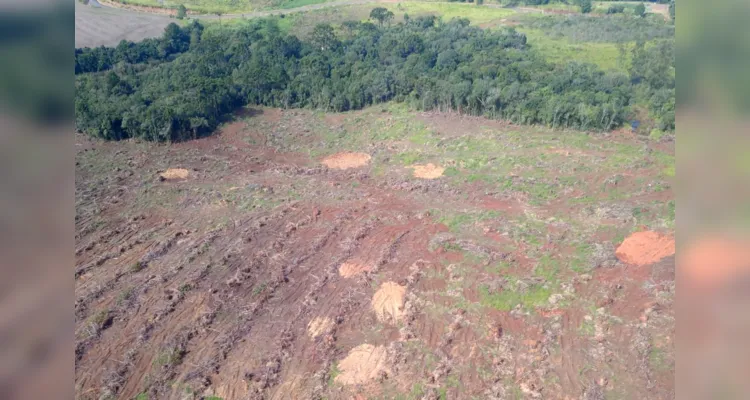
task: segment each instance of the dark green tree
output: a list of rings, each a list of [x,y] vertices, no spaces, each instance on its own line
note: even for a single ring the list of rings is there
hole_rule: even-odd
[[[187,15],[187,11],[186,7],[182,4],[180,4],[177,9],[177,11],[176,18],[181,20],[185,18]]]
[[[332,26],[328,24],[317,24],[314,28],[310,36],[311,37],[311,41],[315,47],[321,50],[334,50],[338,47],[340,43],[337,38],[335,34],[334,30]]]
[[[387,9],[383,7],[377,7],[371,11],[370,15],[370,19],[377,20],[381,28],[385,22],[389,22],[394,18],[394,13]]]
[[[546,62],[526,46],[526,36],[512,29],[482,30],[461,19],[435,24],[434,17],[412,17],[408,23],[379,28],[368,22],[351,24],[349,33],[340,39],[330,25],[317,25],[307,41],[283,33],[272,19],[261,19],[233,29],[212,30],[203,34],[202,25],[196,21],[183,28],[176,25],[167,28],[163,37],[138,43],[122,42],[115,48],[75,49],[75,121],[77,130],[113,141],[132,137],[160,141],[183,140],[210,134],[227,114],[247,104],[289,108],[306,107],[332,111],[346,111],[388,101],[406,102],[422,110],[442,109],[529,124],[543,124],[551,127],[596,130],[610,130],[626,122],[633,104],[646,105],[656,127],[665,130],[674,128],[674,40],[662,40],[647,46],[639,43],[631,58],[630,75],[603,71],[592,65],[578,63],[556,64]]]
[[[644,4],[642,3],[640,3],[636,5],[634,9],[634,15],[635,15],[639,17],[644,17],[646,13],[646,9]]]
[[[592,1],[590,0],[579,0],[579,6],[581,10],[581,13],[586,14],[591,12],[592,10]]]

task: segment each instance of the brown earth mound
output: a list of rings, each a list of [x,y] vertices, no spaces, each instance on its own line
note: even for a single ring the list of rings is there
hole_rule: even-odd
[[[334,323],[332,319],[328,317],[316,317],[311,320],[307,327],[309,335],[312,339],[325,333],[333,327]]]
[[[375,346],[368,344],[363,344],[356,347],[350,351],[346,358],[339,362],[338,367],[341,372],[335,379],[336,382],[345,385],[351,385],[362,384],[378,378],[381,373],[386,370],[387,353],[384,346]]]
[[[624,240],[622,244],[616,249],[616,255],[619,260],[626,263],[636,265],[646,265],[654,263],[662,259],[675,253],[675,242],[673,237],[650,231],[643,231],[634,233]]]
[[[160,174],[161,178],[168,180],[185,179],[189,176],[189,172],[187,169],[179,168],[171,168]]]
[[[372,306],[379,320],[384,321],[391,319],[397,320],[400,319],[403,314],[403,309],[406,287],[393,282],[385,282],[375,294],[372,300]]]
[[[371,268],[369,266],[357,263],[349,262],[344,262],[339,268],[339,273],[341,277],[348,278],[352,277],[359,274],[370,270]]]
[[[415,165],[410,168],[414,168],[413,176],[418,178],[427,179],[435,179],[440,177],[443,175],[445,168],[429,163],[425,165]]]
[[[370,155],[363,153],[338,153],[325,158],[322,162],[326,167],[334,169],[348,169],[361,167],[368,164],[371,158]]]

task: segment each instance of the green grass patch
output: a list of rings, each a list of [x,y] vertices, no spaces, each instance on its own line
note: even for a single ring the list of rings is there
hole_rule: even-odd
[[[651,369],[658,372],[663,372],[670,371],[672,368],[671,364],[668,360],[668,358],[665,350],[654,346],[652,346],[649,352],[648,358]]]
[[[148,393],[144,392],[140,393],[133,399],[136,400],[149,400],[149,398]]]
[[[657,163],[662,167],[662,175],[669,177],[675,177],[676,171],[676,165],[675,156],[659,151],[655,150],[652,154]]]
[[[337,363],[333,363],[331,366],[329,373],[328,385],[332,387],[335,383],[335,381],[336,377],[340,375],[341,373]]]
[[[517,287],[515,283],[510,283],[509,287],[497,292],[491,293],[486,286],[480,288],[481,305],[497,309],[503,311],[510,311],[518,305],[530,310],[540,306],[546,304],[551,294],[551,290],[541,285],[531,285],[521,292]]]
[[[422,155],[420,152],[412,151],[408,151],[399,154],[395,157],[398,162],[404,165],[412,165],[422,160]]]
[[[459,232],[479,222],[499,217],[500,213],[497,211],[485,211],[483,212],[464,212],[449,214],[443,214],[438,217],[437,221],[447,226],[451,232]],[[431,212],[431,215],[440,215],[439,211]]]
[[[593,317],[589,320],[584,319],[581,323],[578,330],[580,335],[585,336],[594,336],[595,334],[595,326],[594,322]]]
[[[570,263],[570,269],[578,273],[583,273],[588,272],[593,268],[590,261],[594,248],[591,244],[587,243],[579,243],[576,247],[575,253]]]
[[[305,6],[324,3],[329,0],[284,0],[277,8],[284,9],[290,9]]]
[[[466,18],[473,24],[479,24],[499,19],[505,18],[515,13],[515,11],[509,9],[482,7],[477,6],[471,3],[454,3],[432,2],[410,2],[412,1],[391,5],[385,4],[380,6],[388,8],[400,19],[404,13],[408,13],[410,17],[425,15],[433,15],[440,16],[446,21],[455,18]]]
[[[560,269],[558,261],[554,259],[549,255],[545,253],[539,260],[534,270],[535,275],[545,279],[548,284],[552,285],[556,284],[558,280],[558,276]]]
[[[594,64],[605,70],[614,70],[624,72],[629,61],[630,53],[626,52],[626,58],[623,60],[617,47],[614,43],[573,43],[564,38],[553,38],[545,34],[544,31],[525,28],[519,28],[518,30],[527,35],[527,39],[532,48],[536,49],[543,58],[550,62],[558,64],[565,64],[571,61]]]

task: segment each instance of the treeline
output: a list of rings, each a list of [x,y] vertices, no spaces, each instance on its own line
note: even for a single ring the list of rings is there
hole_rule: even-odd
[[[650,116],[656,124],[656,128],[662,130],[675,130],[675,122],[676,77],[675,72],[675,41],[671,40],[663,40],[648,44],[639,40],[634,46],[628,71],[635,90],[635,101],[641,104],[647,104]]]
[[[140,42],[136,43],[123,40],[115,47],[80,48],[75,50],[75,74],[104,71],[110,69],[118,63],[136,64],[151,61],[164,61],[175,55],[188,51],[192,42],[197,42],[202,34],[204,27],[196,21],[188,26],[184,29],[173,23],[167,26],[162,38],[146,39]]]
[[[621,126],[626,120],[634,92],[630,77],[624,74],[602,72],[593,66],[573,63],[562,66],[547,63],[536,53],[528,50],[525,36],[512,29],[492,31],[471,27],[467,20],[456,19],[446,23],[437,23],[435,17],[420,17],[392,26],[377,27],[370,23],[348,22],[337,35],[330,25],[317,25],[307,42],[281,33],[274,20],[261,20],[234,30],[203,31],[189,42],[188,48],[172,60],[155,63],[129,63],[124,59],[108,72],[81,74],[76,79],[76,126],[80,130],[105,139],[141,138],[160,141],[187,139],[211,133],[224,116],[239,106],[250,104],[289,108],[310,107],[331,111],[345,111],[387,101],[405,101],[420,109],[455,110],[464,113],[511,120],[517,123],[606,130]]]

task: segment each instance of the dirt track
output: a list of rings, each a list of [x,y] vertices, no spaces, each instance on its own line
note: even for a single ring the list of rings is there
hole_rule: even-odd
[[[144,392],[152,399],[180,399],[214,395],[226,399],[369,398],[373,397],[446,398],[603,398],[604,392],[628,398],[670,398],[673,394],[673,321],[674,257],[646,265],[626,265],[614,258],[617,236],[641,227],[664,230],[657,206],[672,197],[670,189],[652,192],[639,178],[656,183],[659,169],[648,158],[636,159],[616,183],[625,197],[612,199],[613,189],[599,192],[612,175],[607,168],[621,168],[626,164],[602,164],[629,145],[643,146],[627,135],[590,139],[576,151],[549,152],[572,144],[554,135],[478,118],[373,109],[336,115],[266,109],[251,111],[209,138],[167,146],[133,142],[105,143],[76,137],[76,398],[133,398]],[[594,171],[579,186],[569,183],[558,187],[562,197],[538,201],[521,186],[498,192],[486,181],[461,178],[476,160],[462,156],[465,147],[489,134],[506,154],[493,150],[495,157],[515,157],[513,174],[522,177],[531,172],[565,171],[569,166]],[[434,163],[453,167],[450,173],[435,179],[417,179],[403,155],[416,151]],[[320,163],[327,155],[348,151],[371,154],[368,164],[344,170],[328,169]],[[593,206],[570,200],[586,193],[595,197]],[[647,145],[654,151],[672,151],[670,143]],[[521,303],[504,308],[507,294]],[[581,257],[579,243],[587,243],[592,249]],[[171,168],[189,171],[164,175]],[[636,220],[629,210],[639,208]]]

